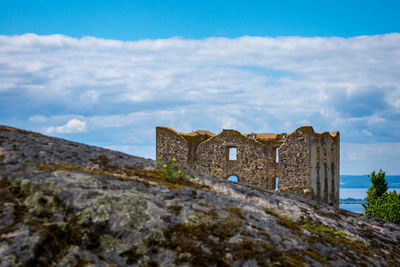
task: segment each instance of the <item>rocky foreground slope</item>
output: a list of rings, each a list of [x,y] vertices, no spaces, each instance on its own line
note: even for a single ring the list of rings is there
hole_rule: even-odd
[[[257,190],[253,188],[198,175],[184,185],[170,184],[163,174],[153,169],[153,161],[105,149],[89,146],[0,125],[0,266],[129,266],[345,266],[400,266],[400,226],[358,214],[281,195],[275,192]]]

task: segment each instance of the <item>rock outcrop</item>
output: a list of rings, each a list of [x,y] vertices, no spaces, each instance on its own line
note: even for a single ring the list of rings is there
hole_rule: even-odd
[[[400,226],[381,220],[270,191],[263,191],[247,186],[217,180],[206,176],[193,174],[193,179],[182,184],[171,184],[164,174],[154,169],[154,161],[100,148],[89,146],[8,127],[0,126],[0,266],[130,266],[355,266],[400,266]]]

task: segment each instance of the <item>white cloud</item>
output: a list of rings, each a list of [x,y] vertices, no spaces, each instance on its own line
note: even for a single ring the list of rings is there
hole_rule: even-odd
[[[373,134],[369,131],[365,129],[361,130],[361,132],[365,135],[371,137],[369,136],[373,136]]]
[[[46,132],[49,133],[58,133],[62,134],[67,133],[75,133],[84,132],[87,130],[86,127],[86,122],[78,120],[79,119],[70,119],[65,125],[61,126],[55,126],[57,127],[50,126],[52,127],[47,128]]]
[[[96,133],[96,143],[103,141],[108,146],[154,146],[154,126],[166,125],[181,131],[189,131],[202,128],[217,132],[225,128],[235,128],[243,132],[290,132],[304,124],[312,124],[317,131],[340,130],[342,141],[349,143],[383,143],[398,142],[400,134],[400,33],[372,36],[361,36],[352,38],[254,37],[246,36],[239,38],[209,38],[202,40],[187,40],[177,38],[126,42],[92,37],[74,38],[62,35],[39,36],[34,34],[15,36],[0,36],[0,103],[2,110],[0,117],[3,121],[58,134],[87,131],[86,143]]]
[[[31,122],[40,122],[38,123],[46,122],[47,120],[47,118],[45,116],[41,115],[35,115],[30,117],[29,117],[28,121]]]
[[[387,174],[400,174],[400,167],[399,163],[400,159],[400,142],[388,143],[374,143],[368,144],[346,143],[345,142],[341,144],[341,171],[345,174],[368,174],[375,170],[377,171],[381,169],[387,172]]]
[[[93,90],[88,90],[90,91],[86,91],[82,93],[81,93],[80,97],[80,101],[85,104],[96,103],[98,100],[100,96],[100,92]]]

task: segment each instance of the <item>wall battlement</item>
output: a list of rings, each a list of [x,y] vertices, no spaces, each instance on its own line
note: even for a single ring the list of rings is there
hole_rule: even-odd
[[[236,176],[239,183],[258,187],[264,189],[274,190],[277,186],[278,191],[286,192],[333,205],[338,207],[339,199],[339,171],[340,137],[339,132],[331,132],[315,133],[311,126],[303,126],[290,133],[256,133],[242,134],[236,130],[224,129],[221,133],[216,134],[203,130],[199,130],[189,133],[179,133],[168,127],[156,127],[156,157],[168,162],[175,158],[178,164],[191,168],[201,173],[209,174],[220,179],[226,180],[231,176]]]

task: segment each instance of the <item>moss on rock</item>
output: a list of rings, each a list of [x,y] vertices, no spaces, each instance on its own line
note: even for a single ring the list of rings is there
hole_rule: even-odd
[[[119,218],[116,223],[130,231],[134,232],[141,229],[149,218],[149,215],[146,210],[147,205],[143,195],[132,189],[127,193],[119,195],[114,195],[111,193],[104,193],[100,196],[96,197],[95,201],[78,213],[79,218],[78,223],[80,224],[92,222],[97,223],[107,223],[110,219],[110,215],[113,215],[113,219]]]
[[[115,252],[119,253],[123,252],[125,244],[119,239],[112,236],[108,234],[102,234],[99,239],[100,245],[105,252],[111,252],[115,251]]]
[[[25,200],[25,204],[34,215],[41,217],[51,217],[56,211],[56,202],[54,196],[48,196],[39,191],[40,192],[36,192],[33,194],[28,196]]]
[[[152,249],[166,245],[166,240],[162,231],[156,228],[151,228],[149,233],[144,239],[143,243],[148,247],[151,249]]]
[[[182,211],[183,207],[182,205],[178,205],[172,204],[174,205],[169,205],[168,208],[169,211],[177,216],[180,215],[181,211]]]
[[[185,224],[181,223],[174,224],[163,233],[167,241],[167,246],[177,251],[177,255],[175,261],[178,264],[186,262],[193,266],[205,266],[209,265],[226,266],[230,264],[225,260],[226,254],[225,248],[230,247],[230,238],[241,232],[243,221],[237,214],[229,212],[225,210],[218,211],[214,209],[207,211],[195,211],[188,217]]]

